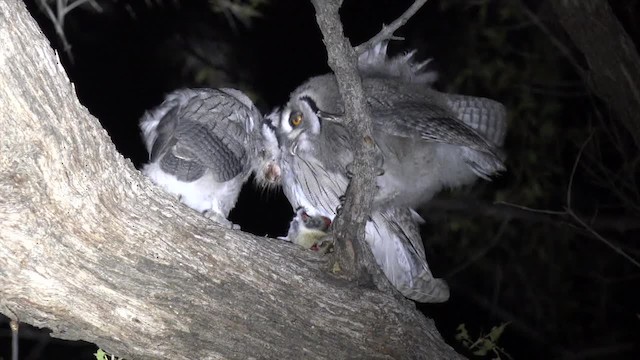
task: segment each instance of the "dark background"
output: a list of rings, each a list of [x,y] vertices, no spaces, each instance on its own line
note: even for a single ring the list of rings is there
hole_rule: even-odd
[[[639,269],[603,243],[603,237],[637,260],[639,255],[640,204],[638,177],[639,152],[603,102],[592,95],[567,60],[567,51],[581,66],[586,65],[544,1],[480,1],[432,0],[397,33],[406,40],[391,43],[391,53],[417,49],[417,59],[435,58],[431,66],[441,74],[437,87],[442,90],[492,98],[503,102],[509,110],[509,130],[506,143],[508,172],[491,183],[479,182],[472,188],[443,193],[421,213],[428,220],[422,230],[429,263],[436,276],[447,278],[452,288],[451,300],[445,304],[418,304],[419,309],[433,319],[447,342],[471,358],[494,358],[495,353],[473,355],[456,336],[456,328],[464,323],[472,342],[489,333],[492,327],[509,322],[497,344],[514,359],[640,359]],[[102,13],[85,4],[65,17],[64,33],[70,48],[68,52],[42,8],[33,0],[26,4],[59,54],[83,104],[102,123],[120,153],[139,167],[147,158],[136,123],[145,110],[159,104],[166,93],[179,87],[210,86],[232,86],[249,93],[263,113],[287,100],[289,92],[310,76],[327,72],[326,55],[310,2],[297,0],[272,0],[258,6],[259,16],[247,24],[214,10],[210,1],[100,1]],[[256,235],[283,236],[293,211],[279,190],[263,193],[247,183],[230,219]],[[346,33],[354,46],[368,39],[403,12],[412,1],[346,0],[342,13]],[[91,359],[96,345],[51,339],[46,332],[21,324],[20,359]],[[635,1],[611,1],[614,10],[637,46],[639,9]],[[0,330],[0,357],[10,359],[10,334],[4,318]],[[582,145],[584,150],[569,189],[572,171]],[[576,222],[571,213],[585,221],[586,227]],[[572,193],[572,203],[567,205],[567,191]],[[501,206],[500,201],[520,206]]]

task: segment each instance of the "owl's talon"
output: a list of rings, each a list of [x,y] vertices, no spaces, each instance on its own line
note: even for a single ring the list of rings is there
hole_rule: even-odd
[[[354,164],[350,163],[345,166],[346,171],[346,175],[349,180],[351,180],[352,179],[354,174],[353,171],[353,165]]]
[[[214,211],[210,210],[207,210],[203,212],[204,216],[209,219],[212,220],[222,226],[228,228],[232,230],[239,230],[241,229],[240,225],[235,224],[230,221],[220,214]]]

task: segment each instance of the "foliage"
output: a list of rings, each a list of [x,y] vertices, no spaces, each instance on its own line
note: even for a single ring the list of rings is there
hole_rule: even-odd
[[[120,358],[113,355],[110,355],[103,351],[102,349],[98,348],[95,354],[96,360],[124,360],[124,358]]]
[[[488,334],[484,335],[480,335],[473,341],[464,323],[458,326],[455,338],[458,341],[475,356],[480,357],[486,356],[491,352],[495,357],[491,360],[501,360],[503,355],[508,359],[512,359],[510,355],[502,348],[498,346],[498,342],[504,331],[508,323],[504,323],[499,326],[494,326]]]
[[[218,13],[224,14],[228,19],[230,26],[235,27],[236,25],[234,19],[240,21],[244,26],[249,27],[253,19],[258,18],[262,16],[258,8],[268,2],[268,0],[209,0],[210,2],[212,11]]]
[[[204,21],[194,21],[191,16],[186,24],[178,25],[183,28],[167,39],[161,51],[164,56],[170,55],[172,67],[183,74],[183,78],[190,79],[190,86],[209,86],[214,87],[233,86],[251,92],[247,79],[234,77],[238,72],[232,65],[231,59],[240,57],[230,45],[230,38],[234,35],[226,33],[230,30],[237,35],[239,31],[238,22],[246,28],[250,27],[253,20],[262,16],[260,9],[268,4],[269,0],[209,0],[203,9],[196,10],[204,13],[199,16]],[[117,17],[123,8],[135,22],[150,12],[172,10],[176,12],[187,12],[198,2],[186,3],[179,0],[158,0],[133,3],[117,0],[36,0],[39,7],[53,25],[63,51],[72,65],[75,61],[74,51],[65,29],[65,24],[69,18],[80,12],[101,17]],[[225,20],[224,24],[215,17],[220,16]]]
[[[473,2],[445,0],[439,2],[439,16],[448,19],[446,26],[451,31],[442,45],[427,35],[424,40],[435,52],[442,51],[435,61],[447,65],[441,69],[441,86],[448,91],[489,97],[503,102],[509,111],[509,125],[506,146],[508,172],[491,183],[479,183],[473,189],[442,197],[444,203],[458,200],[487,205],[459,212],[440,210],[436,204],[424,213],[431,223],[423,236],[436,264],[454,264],[438,267],[454,288],[453,293],[465,298],[490,316],[511,322],[514,332],[528,339],[533,349],[555,353],[570,353],[576,348],[627,344],[634,336],[627,328],[632,301],[620,293],[626,288],[637,288],[640,277],[638,268],[610,248],[618,248],[630,257],[638,257],[640,250],[632,240],[638,233],[638,180],[640,156],[630,143],[629,136],[600,101],[594,98],[574,69],[575,59],[568,59],[565,50],[571,46],[544,5],[536,2],[479,0]],[[623,219],[620,227],[614,229],[612,219]],[[605,336],[599,336],[604,329],[618,329]]]

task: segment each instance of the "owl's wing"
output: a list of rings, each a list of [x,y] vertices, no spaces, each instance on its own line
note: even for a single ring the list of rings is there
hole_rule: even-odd
[[[369,103],[375,128],[390,135],[408,138],[468,147],[477,151],[488,152],[494,152],[493,146],[472,128],[456,118],[455,114],[447,108],[436,103],[406,100],[401,102],[396,102],[391,105],[371,99]]]
[[[409,101],[398,102],[392,107],[376,101],[370,101],[374,130],[382,133],[399,137],[458,146],[462,147],[461,153],[464,160],[479,177],[489,180],[490,176],[505,169],[501,152],[494,144],[486,140],[475,130],[457,118],[455,114],[446,107],[435,103]]]
[[[427,263],[418,224],[422,220],[412,209],[391,207],[371,214],[376,232],[369,230],[368,235],[372,237],[371,247],[376,260],[381,266],[385,274],[396,288],[405,296],[419,302],[437,303],[447,301],[450,293],[449,288],[445,281],[434,277]]]
[[[500,103],[490,99],[463,95],[447,94],[442,94],[445,96],[448,106],[452,109],[459,119],[482,135],[486,139],[490,141],[497,146],[501,147],[503,145],[507,127],[506,114],[506,108]]]
[[[245,118],[251,116],[245,105],[226,93],[212,89],[208,90],[203,89],[183,102],[176,105],[165,114],[159,122],[157,128],[157,136],[150,152],[150,157],[152,161],[160,159],[162,165],[179,178],[192,178],[191,172],[198,168],[210,169],[216,182],[224,182],[232,179],[244,170],[248,159],[246,145],[250,138],[247,131]]]

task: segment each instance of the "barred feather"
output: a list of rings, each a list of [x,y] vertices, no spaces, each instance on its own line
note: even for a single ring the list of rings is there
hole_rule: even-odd
[[[414,57],[417,50],[413,50],[403,55],[397,55],[394,57],[388,57],[387,53],[388,41],[382,41],[371,48],[359,56],[358,63],[358,67],[363,77],[374,78],[398,78],[403,82],[419,84],[423,84],[430,86],[437,80],[438,76],[437,72],[425,69],[432,59],[428,59],[422,62],[415,62]]]

